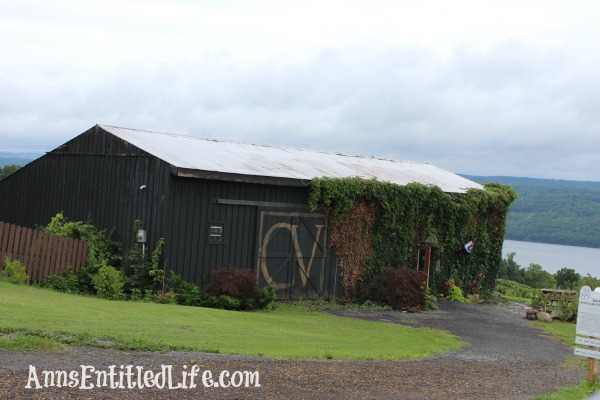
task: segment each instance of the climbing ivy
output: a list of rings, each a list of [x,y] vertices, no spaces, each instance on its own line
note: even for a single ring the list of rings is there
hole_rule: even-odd
[[[435,292],[442,292],[445,282],[452,280],[462,288],[465,293],[490,292],[493,288],[501,259],[506,217],[509,205],[517,196],[509,186],[491,183],[485,185],[484,190],[470,189],[464,194],[445,194],[439,187],[413,183],[403,186],[391,183],[357,178],[316,178],[310,182],[309,208],[313,211],[319,210],[326,215],[332,238],[331,245],[335,249],[342,278],[347,295],[352,296],[356,293],[355,289],[366,286],[385,266],[416,268],[418,245],[431,244],[430,288]],[[472,239],[476,241],[472,254],[464,256],[457,251],[465,243]],[[365,253],[355,257],[345,257],[344,249],[366,248]],[[354,235],[338,235],[342,232],[354,232]],[[363,245],[366,239],[373,247]]]

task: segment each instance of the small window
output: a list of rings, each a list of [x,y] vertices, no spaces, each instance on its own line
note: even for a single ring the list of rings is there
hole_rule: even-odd
[[[223,237],[224,225],[221,223],[211,223],[209,229],[209,243],[222,243],[223,241]]]

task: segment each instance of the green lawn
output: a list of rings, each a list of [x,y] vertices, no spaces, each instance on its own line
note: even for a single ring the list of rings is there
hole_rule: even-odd
[[[563,322],[556,320],[551,323],[546,323],[539,321],[535,321],[531,324],[545,331],[550,334],[557,339],[568,345],[573,347],[575,346],[576,328],[575,323],[571,323]]]
[[[88,344],[120,348],[152,350],[180,349],[281,358],[310,359],[357,359],[400,360],[429,357],[457,349],[466,344],[446,332],[350,319],[286,308],[280,310],[257,312],[239,312],[183,306],[102,300],[97,298],[66,294],[33,287],[18,286],[0,280],[0,333],[0,348],[18,349],[41,346],[45,348],[60,347],[60,343]]]
[[[584,378],[576,385],[570,385],[563,388],[558,391],[541,396],[536,398],[536,400],[579,400],[586,399],[592,394],[600,390],[600,384],[587,384]],[[545,323],[538,321],[532,322],[532,324],[542,329],[557,339],[572,347],[575,347],[576,325],[573,323],[566,323],[558,321],[551,323]],[[572,355],[572,359],[581,365],[587,365],[587,358]],[[585,368],[582,368],[582,374],[584,375]]]

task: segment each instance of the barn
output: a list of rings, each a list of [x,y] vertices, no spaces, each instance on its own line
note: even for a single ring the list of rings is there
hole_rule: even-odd
[[[429,164],[268,145],[263,145],[153,132],[102,125],[97,125],[50,152],[0,182],[0,221],[31,227],[47,224],[61,210],[71,221],[90,218],[98,228],[113,229],[113,237],[129,249],[139,239],[133,232],[134,221],[141,220],[149,252],[161,237],[166,240],[161,264],[181,275],[185,280],[199,284],[209,282],[211,271],[226,266],[236,266],[255,270],[261,285],[276,284],[280,298],[323,296],[329,298],[340,295],[339,275],[334,257],[328,246],[327,224],[322,214],[308,210],[308,182],[317,177],[351,177],[374,178],[403,185],[414,182],[437,186],[447,193],[463,193],[470,188],[482,189],[481,185]]]

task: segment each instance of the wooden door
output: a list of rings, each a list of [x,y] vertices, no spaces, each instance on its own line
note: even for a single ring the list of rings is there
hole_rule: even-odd
[[[426,289],[428,288],[429,275],[430,271],[431,246],[419,246],[417,256],[417,271],[422,273],[425,275]]]

